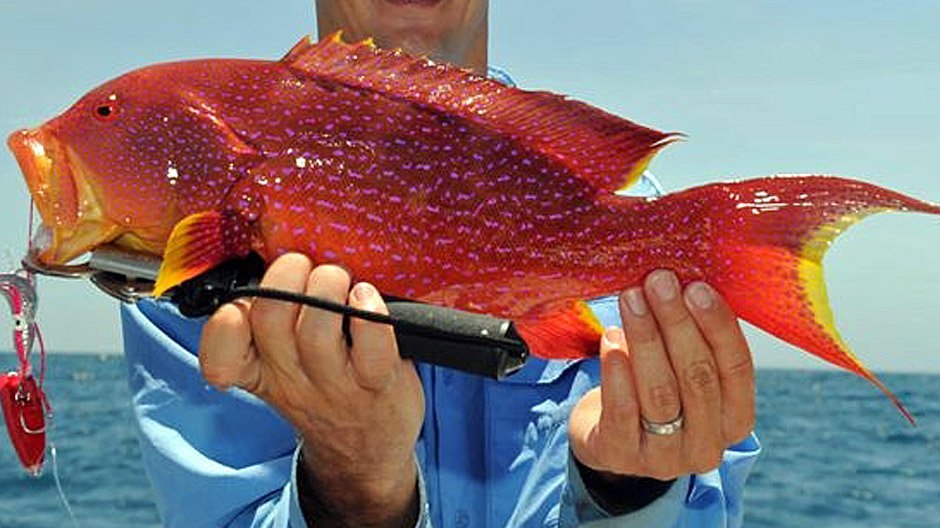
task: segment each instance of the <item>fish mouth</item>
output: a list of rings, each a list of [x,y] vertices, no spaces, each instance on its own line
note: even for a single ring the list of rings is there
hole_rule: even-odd
[[[7,142],[23,174],[30,193],[42,220],[42,224],[32,242],[31,252],[37,262],[46,265],[64,265],[94,248],[115,238],[118,234],[117,225],[105,218],[101,206],[86,177],[87,169],[74,154],[52,134],[41,127],[33,130],[19,130],[10,135]]]

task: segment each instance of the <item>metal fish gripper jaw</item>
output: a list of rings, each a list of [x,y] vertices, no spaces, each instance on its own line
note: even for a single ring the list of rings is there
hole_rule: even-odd
[[[36,258],[35,254],[31,252],[23,259],[22,264],[27,270],[38,274],[61,278],[88,279],[98,288],[112,297],[125,302],[132,302],[151,296],[161,261],[158,257],[140,253],[135,253],[111,246],[103,246],[92,252],[87,261],[81,263],[56,266],[51,266],[40,263]]]

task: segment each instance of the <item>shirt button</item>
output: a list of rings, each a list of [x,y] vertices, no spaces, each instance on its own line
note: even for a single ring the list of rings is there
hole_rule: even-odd
[[[456,514],[456,526],[459,528],[466,528],[470,526],[470,517],[468,513],[464,510],[458,510]]]

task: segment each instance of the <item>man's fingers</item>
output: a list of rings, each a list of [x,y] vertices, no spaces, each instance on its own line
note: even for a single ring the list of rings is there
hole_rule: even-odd
[[[711,470],[719,461],[724,449],[721,419],[721,392],[716,362],[708,343],[701,334],[694,319],[683,301],[680,283],[673,271],[657,270],[648,276],[644,286],[664,340],[672,366],[679,384],[684,417],[683,434],[690,463],[696,471]]]
[[[336,381],[345,374],[346,365],[349,360],[343,330],[343,315],[305,305],[300,311],[296,329],[298,352],[301,364],[311,379]],[[307,279],[306,290],[307,295],[323,298],[339,304],[346,304],[349,293],[351,278],[348,272],[344,268],[334,265],[322,265],[313,270]]]
[[[685,300],[703,335],[710,345],[717,365],[722,397],[722,427],[726,442],[735,443],[747,437],[754,427],[755,415],[755,379],[751,354],[735,315],[724,301],[709,285],[696,281],[686,288]]]
[[[297,365],[297,358],[294,352],[296,348],[294,337],[294,328],[299,308],[297,304],[275,300],[259,298],[253,301],[249,316],[255,342],[260,354],[268,364],[277,369],[283,369],[288,371]],[[262,287],[300,293],[304,291],[306,279],[312,267],[310,259],[303,255],[294,253],[285,255],[275,260],[266,272],[261,283]]]
[[[254,393],[260,389],[261,365],[253,345],[248,313],[250,304],[243,302],[236,302],[223,305],[210,317],[203,329],[199,351],[200,367],[204,377],[209,384],[221,389],[237,386]]]
[[[583,462],[618,473],[669,479],[683,474],[708,472],[719,465],[725,449],[731,442],[744,438],[753,426],[754,383],[749,351],[733,313],[713,289],[702,283],[693,283],[684,292],[674,272],[659,270],[650,274],[642,288],[633,288],[623,292],[620,298],[620,310],[624,331],[608,330],[601,339],[601,387],[586,394],[572,412],[569,431],[575,456]],[[672,434],[654,434],[643,427],[643,421],[665,423],[675,420],[682,413],[684,424]]]
[[[633,370],[639,409],[639,418],[653,422],[667,422],[676,418],[682,411],[679,386],[666,352],[661,335],[642,290],[636,288],[625,291],[620,298],[620,311]],[[656,436],[645,432],[640,435],[640,456],[639,467],[654,468],[657,477],[674,474],[681,465],[682,434]]]
[[[641,290],[637,288],[626,291],[620,298],[620,308],[627,345],[630,352],[637,385],[636,389],[642,417],[653,422],[664,422],[674,419],[682,410],[677,382],[666,354],[661,336]]]
[[[388,325],[367,321],[352,317],[349,324],[352,341],[350,356],[359,384],[364,388],[375,391],[384,390],[400,373],[402,361],[399,355],[393,329]],[[367,283],[359,283],[349,293],[349,303],[351,307],[388,315],[388,309],[375,287]]]

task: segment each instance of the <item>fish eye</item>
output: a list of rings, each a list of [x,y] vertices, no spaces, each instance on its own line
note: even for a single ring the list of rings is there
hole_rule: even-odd
[[[97,106],[94,111],[97,118],[104,120],[110,120],[115,116],[117,112],[115,107],[111,104],[103,104]]]
[[[116,103],[116,97],[113,95],[107,98],[107,100],[103,101],[96,105],[93,109],[94,116],[101,121],[109,121],[115,118],[119,114],[119,109]]]

